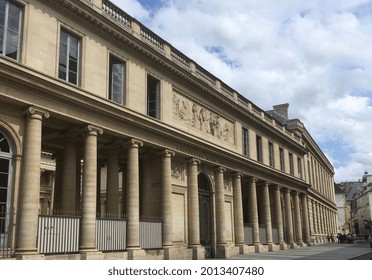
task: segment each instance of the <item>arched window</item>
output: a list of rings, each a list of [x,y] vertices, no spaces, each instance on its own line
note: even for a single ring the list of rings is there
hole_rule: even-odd
[[[12,151],[10,143],[4,132],[0,129],[0,234],[7,232],[8,223],[7,219],[9,210],[10,202],[11,187],[12,169]]]

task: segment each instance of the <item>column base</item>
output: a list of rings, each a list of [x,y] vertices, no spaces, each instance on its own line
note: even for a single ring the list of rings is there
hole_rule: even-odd
[[[145,250],[144,250],[140,248],[132,248],[128,249],[127,247],[128,259],[129,260],[146,260],[147,258]]]
[[[288,250],[288,245],[286,243],[282,243],[278,245],[281,251],[282,250]]]
[[[80,251],[81,259],[82,260],[103,260],[104,258],[104,256],[102,252],[98,251]]]
[[[267,244],[269,252],[270,251],[276,251],[280,250],[280,246],[276,244],[272,243],[268,243],[270,244]]]
[[[188,248],[192,249],[192,259],[195,260],[205,260],[205,251],[204,247],[200,246],[202,245],[197,245],[195,246],[191,246]]]
[[[298,247],[296,243],[290,243],[289,245],[288,243],[288,247],[292,249],[296,249]]]
[[[173,247],[167,247],[163,248],[164,254],[164,260],[191,260],[193,257],[193,249],[189,248],[188,248],[185,246],[175,246]]]
[[[268,251],[268,247],[263,245],[264,244],[259,243],[255,243],[254,246],[256,254],[257,253]]]
[[[221,258],[225,259],[231,257],[231,255],[230,250],[228,246],[224,244],[223,244],[218,245],[217,243],[216,249],[216,253],[215,251],[216,258]]]
[[[237,244],[236,246],[238,249],[239,250],[239,254],[248,254],[250,251],[249,246],[245,244]]]
[[[16,253],[15,258],[16,256],[16,260],[45,260],[45,256],[44,254],[30,253]]]
[[[297,246],[300,247],[306,247],[306,245],[303,241],[299,241],[298,243],[297,241]]]

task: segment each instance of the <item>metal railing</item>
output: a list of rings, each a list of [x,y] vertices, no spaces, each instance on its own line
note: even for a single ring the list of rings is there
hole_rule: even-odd
[[[11,216],[10,210],[9,210],[4,207],[0,209],[0,259],[3,258],[11,258],[14,252],[11,240],[9,235],[8,224],[9,226],[10,214]]]

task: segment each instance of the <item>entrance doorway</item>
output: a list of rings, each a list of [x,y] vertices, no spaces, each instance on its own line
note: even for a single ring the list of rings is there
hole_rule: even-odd
[[[199,174],[198,177],[199,201],[199,217],[200,239],[200,244],[204,247],[205,251],[205,258],[214,258],[212,227],[213,226],[212,221],[212,206],[211,191],[210,184],[206,175],[204,174]]]

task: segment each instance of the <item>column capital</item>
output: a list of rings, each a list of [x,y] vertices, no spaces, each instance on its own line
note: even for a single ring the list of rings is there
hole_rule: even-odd
[[[307,193],[302,193],[301,191],[300,196],[300,197],[305,198],[307,198]]]
[[[233,175],[234,178],[238,179],[243,177],[242,173],[238,172],[234,172]]]
[[[253,177],[253,176],[249,178],[249,182],[251,183],[255,183],[259,180],[258,179],[257,177]]]
[[[124,144],[124,146],[129,147],[141,147],[143,146],[143,142],[137,139],[133,138],[131,139]]]
[[[159,151],[159,155],[166,157],[171,157],[175,156],[175,152],[171,150],[167,149],[162,150],[160,153]]]
[[[99,135],[103,134],[103,129],[99,127],[92,125],[88,125],[82,129],[84,130],[83,131],[88,134],[93,135]]]
[[[285,193],[289,193],[289,195],[292,191],[292,189],[288,188],[283,188],[283,190]]]
[[[187,162],[192,165],[197,165],[201,163],[201,161],[200,160],[195,158],[190,158],[192,159],[188,159]]]
[[[31,106],[22,112],[24,113],[23,114],[28,116],[32,118],[38,118],[40,119],[45,118],[49,118],[50,116],[50,112],[44,109],[33,106]]]
[[[217,167],[215,167],[215,172],[218,173],[222,173],[226,172],[226,168],[219,166]]]
[[[270,182],[266,180],[263,182],[263,186],[265,187],[269,187],[270,186]]]

